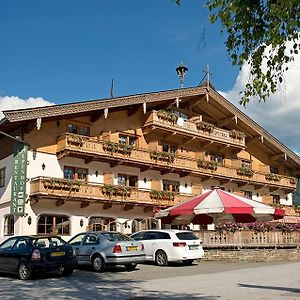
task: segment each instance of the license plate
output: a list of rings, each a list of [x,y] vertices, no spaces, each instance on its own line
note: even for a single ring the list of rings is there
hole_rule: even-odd
[[[135,251],[139,248],[136,246],[128,246],[126,247],[127,251]]]
[[[63,251],[59,252],[52,252],[51,255],[53,257],[57,257],[66,255],[65,254],[65,252]]]
[[[194,250],[198,249],[199,246],[197,245],[190,245],[189,248],[190,250]]]

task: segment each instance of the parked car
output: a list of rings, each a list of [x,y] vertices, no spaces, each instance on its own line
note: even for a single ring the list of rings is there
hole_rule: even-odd
[[[75,236],[69,241],[76,253],[79,265],[91,265],[94,271],[98,272],[104,270],[106,265],[124,265],[128,271],[132,271],[137,267],[137,263],[144,262],[145,258],[145,255],[143,243],[134,241],[135,240],[128,236],[118,232],[106,231],[96,231],[94,232],[80,233]]]
[[[162,266],[166,266],[170,262],[177,262],[181,261],[186,265],[191,265],[194,261],[203,257],[204,251],[202,246],[202,242],[192,231],[180,230],[166,229],[168,230],[146,230],[137,232],[131,235],[134,240],[143,242],[145,250],[146,257],[146,261],[154,261],[157,265]]]
[[[64,276],[70,276],[77,264],[76,255],[71,246],[69,245],[58,236],[17,236],[6,239],[0,246],[0,272],[17,273],[21,280],[26,280],[30,278],[33,272],[44,272],[56,270],[60,270]]]

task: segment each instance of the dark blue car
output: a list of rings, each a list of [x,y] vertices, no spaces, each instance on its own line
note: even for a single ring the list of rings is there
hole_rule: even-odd
[[[48,236],[17,236],[9,238],[0,245],[0,272],[17,273],[21,280],[28,280],[34,272],[45,272],[58,270],[62,272],[63,276],[68,276],[72,274],[74,269],[77,265],[76,253],[73,251],[73,247],[57,236]]]

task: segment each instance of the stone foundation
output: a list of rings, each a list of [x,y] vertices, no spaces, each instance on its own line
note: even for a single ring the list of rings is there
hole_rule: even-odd
[[[273,246],[250,247],[236,246],[229,246],[221,245],[223,246],[204,247],[205,254],[202,260],[209,261],[217,261],[240,262],[267,262],[272,261],[276,262],[283,261],[300,261],[300,245],[290,246],[279,245]]]

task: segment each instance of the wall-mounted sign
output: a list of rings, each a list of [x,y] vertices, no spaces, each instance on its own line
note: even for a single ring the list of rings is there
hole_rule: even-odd
[[[23,215],[24,211],[26,196],[26,182],[27,160],[27,145],[21,143],[17,143],[14,147],[14,158],[12,178],[11,199],[11,214],[18,215]]]

